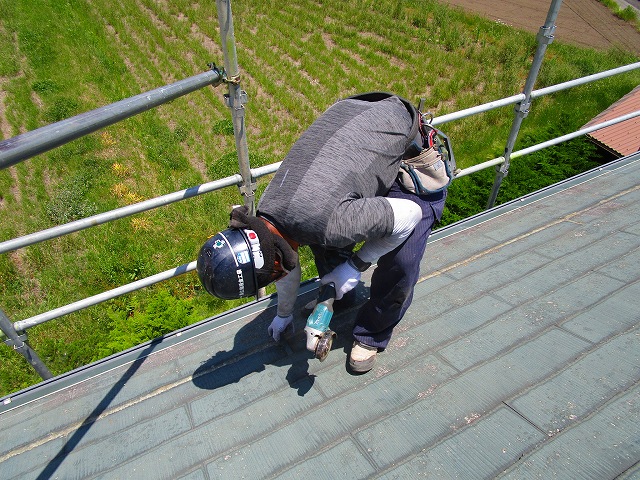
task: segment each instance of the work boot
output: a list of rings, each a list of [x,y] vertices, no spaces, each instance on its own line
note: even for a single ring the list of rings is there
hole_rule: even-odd
[[[349,360],[349,367],[355,372],[362,373],[367,372],[372,369],[373,365],[374,365],[378,348],[366,345],[358,341],[354,341]]]

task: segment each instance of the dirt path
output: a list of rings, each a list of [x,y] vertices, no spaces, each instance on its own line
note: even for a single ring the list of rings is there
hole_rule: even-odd
[[[555,37],[560,41],[600,49],[607,49],[615,47],[628,51],[640,57],[640,33],[629,23],[614,16],[609,9],[596,0],[565,0],[562,4],[556,23]],[[545,21],[550,4],[550,0],[504,0],[500,3],[493,0],[441,0],[446,3],[464,8],[464,9],[517,28],[537,33]]]

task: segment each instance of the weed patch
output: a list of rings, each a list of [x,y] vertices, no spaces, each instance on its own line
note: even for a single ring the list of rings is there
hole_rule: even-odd
[[[126,309],[111,309],[108,315],[110,322],[110,339],[98,344],[94,354],[96,360],[132,347],[151,339],[156,338],[189,325],[199,319],[193,317],[193,306],[191,301],[178,299],[169,292],[164,290],[157,293],[153,299],[140,311],[135,304],[128,305]]]
[[[610,9],[615,15],[623,20],[633,23],[635,25],[636,29],[640,30],[640,20],[635,10],[630,6],[622,8],[615,0],[598,0]]]
[[[46,203],[45,208],[47,216],[53,224],[58,225],[66,223],[93,215],[98,211],[97,205],[86,198],[87,193],[91,187],[91,178],[89,172],[80,172],[67,182],[66,182],[58,188],[52,198]]]

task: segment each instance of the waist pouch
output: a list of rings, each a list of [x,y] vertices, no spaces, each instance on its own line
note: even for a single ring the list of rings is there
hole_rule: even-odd
[[[428,124],[421,124],[421,130],[424,148],[420,149],[415,144],[406,154],[411,158],[404,158],[400,163],[398,178],[401,184],[410,192],[422,195],[440,192],[446,189],[453,179],[456,168],[455,161],[448,137],[443,133]]]

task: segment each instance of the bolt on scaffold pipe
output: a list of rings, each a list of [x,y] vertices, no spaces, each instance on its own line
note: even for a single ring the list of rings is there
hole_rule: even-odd
[[[16,331],[13,325],[2,309],[0,309],[0,330],[6,335],[7,339],[6,343],[23,356],[42,378],[44,380],[51,379],[53,375],[33,349],[28,344],[26,338],[26,334],[21,334]]]

